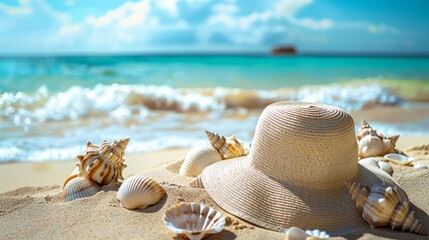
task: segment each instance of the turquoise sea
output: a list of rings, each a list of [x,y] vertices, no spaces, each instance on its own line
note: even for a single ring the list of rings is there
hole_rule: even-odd
[[[91,56],[47,57],[0,57],[0,161],[36,161],[72,159],[81,152],[87,141],[100,142],[104,139],[110,141],[124,137],[132,137],[127,152],[143,152],[175,147],[188,147],[204,140],[204,128],[226,134],[235,134],[249,145],[259,114],[265,106],[278,100],[300,100],[333,104],[354,113],[370,109],[393,107],[429,112],[429,57],[374,57],[310,56],[277,57],[269,56],[219,56],[196,55],[192,56]],[[429,135],[429,118],[423,116],[410,122],[393,123],[389,120],[374,122],[375,126],[387,134],[398,133],[404,135]]]

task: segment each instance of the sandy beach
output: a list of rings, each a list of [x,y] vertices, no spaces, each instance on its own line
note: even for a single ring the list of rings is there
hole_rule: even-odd
[[[126,210],[121,208],[116,197],[117,186],[109,185],[103,187],[101,191],[92,197],[80,199],[66,203],[60,201],[61,186],[65,178],[70,174],[74,167],[74,161],[34,163],[5,163],[0,165],[0,174],[2,178],[0,201],[0,239],[19,239],[31,237],[36,239],[69,238],[114,239],[181,239],[167,229],[162,222],[162,217],[166,208],[183,201],[193,201],[207,204],[222,212],[227,219],[226,227],[221,233],[210,236],[206,239],[283,239],[284,234],[263,229],[229,214],[216,205],[204,190],[192,188],[188,185],[192,178],[181,176],[178,173],[182,160],[188,149],[173,149],[163,151],[126,156],[126,162],[128,166],[124,171],[124,178],[137,174],[142,174],[157,180],[165,189],[168,195],[160,203],[142,210]],[[429,226],[429,205],[427,201],[429,189],[429,170],[394,165],[393,177],[407,192],[413,205],[416,215],[424,226]],[[381,236],[394,239],[425,239],[427,237],[385,229],[370,230],[369,227],[367,232],[358,234],[343,236],[348,239],[375,239]],[[404,150],[411,147],[429,143],[429,137],[416,137],[408,138],[404,137],[399,140],[398,145],[399,149]],[[417,157],[418,161],[429,163],[429,147],[418,147],[406,153]]]

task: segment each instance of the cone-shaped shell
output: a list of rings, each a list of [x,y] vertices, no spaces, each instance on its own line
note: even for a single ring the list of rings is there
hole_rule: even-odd
[[[235,136],[232,136],[227,138],[225,143],[220,150],[219,153],[222,155],[223,159],[228,159],[233,158],[240,157],[245,155],[243,144],[236,139]]]
[[[218,233],[222,231],[225,225],[225,219],[222,214],[218,212],[213,208],[200,204],[192,202],[192,203],[183,202],[167,209],[165,212],[163,220],[165,225],[172,231],[184,237],[188,238],[192,240],[198,240],[203,238],[210,234]]]
[[[414,159],[413,157],[409,157],[401,154],[392,153],[384,155],[384,159],[390,162],[400,165],[410,165]]]
[[[328,239],[329,236],[326,232],[322,231],[317,230],[319,229],[311,230],[307,230],[305,231],[299,228],[296,227],[292,227],[285,231],[285,240],[319,240]]]
[[[209,145],[197,145],[190,150],[185,157],[184,161],[180,169],[179,174],[185,176],[195,177],[199,175],[206,167],[214,163],[222,160],[221,156],[216,149]]]
[[[190,186],[194,188],[204,188],[204,187],[200,174],[199,176],[195,178],[190,182]]]
[[[369,125],[369,123],[364,120],[363,119],[362,124],[356,137],[358,141],[359,141],[363,138],[369,135],[376,136],[377,136],[377,134],[375,130]]]
[[[217,133],[209,131],[206,130],[205,132],[212,146],[218,151],[220,151],[220,150],[224,144],[226,140],[226,138],[222,135],[220,135]]]
[[[113,181],[123,180],[122,171],[127,166],[123,163],[124,161],[123,157],[126,146],[129,142],[129,138],[125,139],[121,139],[111,144],[105,141],[99,146],[95,145],[90,142],[87,143],[87,148],[83,154],[77,157],[79,161],[76,165],[79,167],[79,176],[82,177],[88,178],[101,185],[106,185]]]
[[[136,175],[138,176],[133,176],[125,180],[122,184],[117,193],[117,199],[121,202],[121,206],[128,209],[145,208],[150,205],[156,204],[162,200],[166,194],[164,189],[155,181],[153,179],[143,176]]]
[[[67,183],[62,190],[61,199],[65,202],[71,201],[76,199],[79,198],[89,197],[95,194],[100,191],[100,187],[97,184],[90,180],[85,178],[80,177],[76,177],[68,181]]]
[[[369,224],[371,228],[382,227],[390,225],[392,229],[401,227],[403,231],[408,231],[412,233],[425,234],[424,228],[414,216],[414,212],[409,210],[409,201],[406,199],[402,199],[396,187],[381,185],[375,185],[370,189],[367,187],[355,182],[346,182],[347,187],[352,195],[352,199],[356,200],[357,204],[356,205],[358,209],[362,211],[362,216]]]

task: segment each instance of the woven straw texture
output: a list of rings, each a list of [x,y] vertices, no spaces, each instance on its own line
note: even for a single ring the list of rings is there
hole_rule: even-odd
[[[259,119],[249,156],[218,162],[206,168],[201,175],[205,189],[218,205],[233,214],[257,225],[276,231],[282,231],[292,226],[308,229],[326,230],[330,234],[343,234],[368,228],[367,224],[355,207],[355,203],[344,184],[344,180],[355,180],[369,186],[384,183],[398,185],[390,176],[380,169],[374,160],[366,159],[358,163],[357,148],[353,120],[349,114],[338,108],[322,104],[298,102],[278,102],[267,107]],[[400,189],[401,194],[405,195],[404,191]]]

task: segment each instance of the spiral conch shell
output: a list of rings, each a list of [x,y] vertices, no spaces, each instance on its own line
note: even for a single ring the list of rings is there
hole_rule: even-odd
[[[75,177],[77,178],[70,179],[63,188],[61,196],[61,199],[65,202],[71,201],[76,199],[79,198],[89,197],[95,194],[100,191],[100,187],[95,183],[89,179],[80,177]]]
[[[396,152],[395,146],[398,139],[400,135],[388,136],[383,136],[382,134],[378,134],[366,121],[363,121],[360,131],[357,136],[358,143],[359,147],[359,158],[363,158],[380,156],[384,156],[385,154],[392,153]]]
[[[330,237],[327,233],[323,231],[319,231],[318,229],[312,230],[307,230],[305,231],[299,228],[295,227],[292,227],[285,231],[285,236],[284,240],[322,240],[327,239]]]
[[[206,167],[214,163],[222,160],[220,154],[212,146],[208,145],[197,145],[190,150],[185,157],[184,161],[179,171],[179,175],[194,177],[198,176]]]
[[[183,202],[167,209],[165,212],[163,220],[165,225],[172,231],[183,237],[193,240],[197,240],[202,239],[207,236],[211,234],[217,233],[222,231],[225,225],[225,219],[222,214],[218,212],[213,208],[200,204],[193,202],[189,203],[187,202]]]
[[[401,226],[402,231],[407,231],[418,234],[425,235],[423,227],[418,220],[414,218],[414,211],[409,212],[409,203],[408,199],[402,200],[396,186],[376,185],[370,188],[359,183],[355,182],[346,182],[347,187],[352,196],[352,199],[356,201],[356,207],[362,212],[362,216],[369,224],[371,228],[382,227],[389,225],[391,226],[392,230]]]
[[[87,143],[87,148],[83,154],[78,156],[77,157],[79,161],[76,165],[78,166],[79,170],[78,176],[87,178],[101,185],[105,185],[111,182],[115,182],[119,180],[123,180],[122,172],[125,167],[123,155],[126,147],[130,139],[126,138],[115,141],[111,144],[105,141],[99,146],[95,145],[90,142]]]
[[[216,133],[212,132],[206,130],[205,132],[211,144],[219,153],[222,157],[222,159],[227,159],[239,157],[246,155],[246,152],[242,143],[237,140],[235,136],[228,137],[226,138],[223,136]]]
[[[153,179],[143,176],[136,175],[138,176],[133,176],[125,180],[122,184],[117,193],[117,199],[121,202],[121,206],[128,209],[145,208],[150,205],[156,204],[162,200],[166,194],[165,190],[155,181]]]

